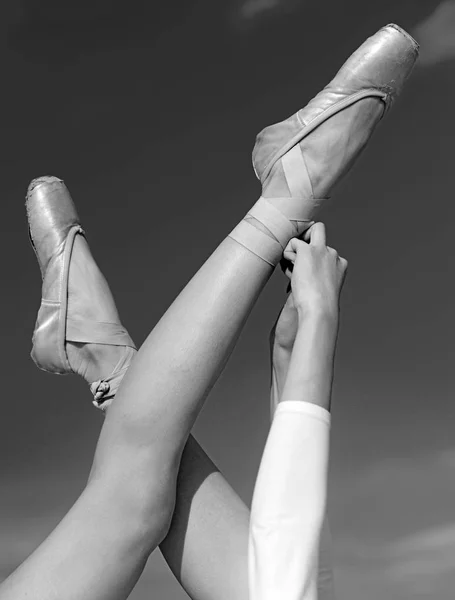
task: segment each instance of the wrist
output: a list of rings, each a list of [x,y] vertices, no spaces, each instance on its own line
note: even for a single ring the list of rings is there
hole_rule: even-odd
[[[338,324],[339,316],[339,308],[337,304],[329,302],[319,302],[314,304],[308,304],[296,307],[298,316],[299,324],[309,321],[316,321],[320,320],[334,323],[336,325]]]

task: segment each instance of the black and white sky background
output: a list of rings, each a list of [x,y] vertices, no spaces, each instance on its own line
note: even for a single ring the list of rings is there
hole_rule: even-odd
[[[455,2],[426,0],[324,0],[246,0],[163,2],[89,0],[3,0],[0,10],[2,200],[0,250],[2,273],[2,388],[0,430],[0,579],[22,561],[56,524],[83,488],[102,419],[91,406],[89,390],[79,378],[50,376],[37,370],[28,355],[40,294],[40,274],[27,237],[24,197],[29,179],[50,173],[64,178],[76,202],[93,251],[114,292],[123,321],[139,344],[199,265],[260,194],[249,161],[255,134],[263,127],[296,111],[327,83],[346,57],[378,28],[393,20],[413,33],[422,44],[422,59],[399,101],[381,125],[352,175],[339,187],[323,216],[331,244],[350,260],[350,270],[344,293],[334,399],[330,504],[339,599],[354,600],[412,599],[452,600],[455,583],[455,412],[453,408],[455,265],[453,246],[455,159]],[[268,332],[282,299],[286,282],[277,274],[258,304],[235,353],[195,427],[198,438],[245,500],[249,501],[268,426]],[[184,597],[157,552],[132,596],[133,600],[178,600]]]

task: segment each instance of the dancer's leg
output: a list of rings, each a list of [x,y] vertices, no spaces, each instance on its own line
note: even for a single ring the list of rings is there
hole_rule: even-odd
[[[293,239],[292,246],[297,255],[292,276],[293,297],[289,298],[277,325],[277,330],[284,324],[284,339],[295,338],[283,392],[280,397],[264,452],[254,492],[250,530],[250,584],[251,600],[315,600],[319,597],[317,584],[318,550],[325,509],[329,442],[330,402],[335,347],[338,324],[338,300],[347,264],[325,245],[325,232],[321,223],[312,227],[310,245]],[[284,346],[276,345],[276,351],[286,350],[287,341]],[[294,337],[292,329],[293,322],[297,330]]]
[[[169,532],[159,547],[168,564],[190,597],[196,600],[248,600],[248,568],[247,564],[248,546],[249,510],[215,466],[194,438],[190,436],[183,452],[177,483],[176,505]]]

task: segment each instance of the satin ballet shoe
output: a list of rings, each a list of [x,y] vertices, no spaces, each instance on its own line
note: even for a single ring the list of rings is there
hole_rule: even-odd
[[[40,369],[56,374],[65,374],[74,373],[68,358],[66,342],[123,346],[129,348],[107,378],[89,383],[94,397],[93,403],[104,410],[110,404],[135,353],[135,345],[125,328],[118,322],[98,322],[90,319],[89,306],[84,307],[83,301],[71,309],[71,316],[68,315],[68,293],[69,271],[73,247],[77,235],[85,236],[75,207],[68,190],[62,181],[54,177],[42,177],[32,181],[28,189],[26,200],[30,240],[40,267],[42,278],[42,298],[33,335],[32,359]]]
[[[395,24],[385,26],[366,41],[345,63],[332,81],[305,107],[286,120],[266,128],[258,134],[253,152],[253,164],[255,172],[262,185],[262,196],[229,236],[274,267],[278,263],[289,240],[305,231],[311,224],[321,205],[337,182],[348,172],[367,143],[376,125],[390,108],[412,70],[418,55],[418,45],[412,37]],[[253,219],[261,223],[271,235],[265,233],[252,224]]]

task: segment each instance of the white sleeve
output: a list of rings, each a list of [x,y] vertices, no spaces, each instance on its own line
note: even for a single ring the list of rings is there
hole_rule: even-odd
[[[249,550],[249,574],[250,600],[316,600],[318,596],[317,587],[319,542],[325,514],[329,449],[330,415],[325,409],[315,405],[298,401],[286,401],[279,404],[276,410],[263,455],[254,491],[250,523]]]

